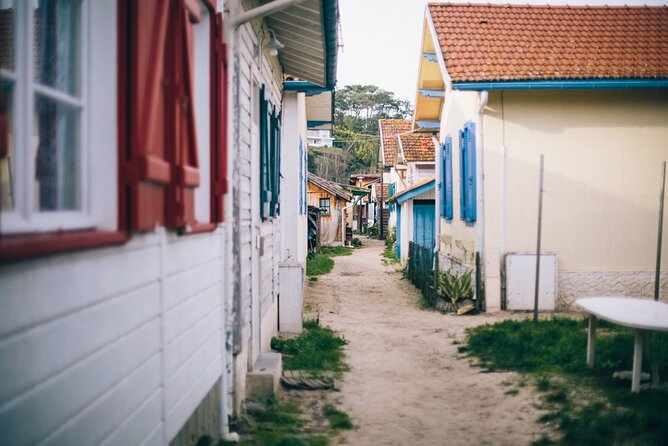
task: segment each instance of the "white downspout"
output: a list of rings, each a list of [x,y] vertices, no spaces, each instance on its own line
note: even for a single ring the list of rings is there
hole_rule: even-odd
[[[487,90],[480,91],[479,107],[476,128],[476,134],[477,148],[479,156],[476,157],[477,162],[476,171],[476,181],[479,186],[477,201],[478,216],[476,226],[476,251],[481,252],[481,258],[483,257],[482,253],[484,248],[484,174],[483,170],[484,166],[484,139],[483,124],[484,110],[488,102],[489,95]]]
[[[236,30],[241,25],[255,19],[270,15],[284,9],[304,1],[306,0],[274,0],[270,2],[239,14],[232,18],[230,25]]]
[[[475,149],[480,154],[476,158],[476,181],[479,186],[479,190],[477,194],[477,202],[478,216],[476,224],[476,251],[480,253],[480,265],[484,264],[485,258],[484,252],[485,242],[484,244],[485,237],[484,224],[485,220],[484,207],[484,196],[485,192],[484,177],[484,138],[483,125],[484,111],[489,99],[489,95],[487,90],[480,91],[479,106],[476,129],[476,138],[477,146]],[[484,277],[481,279],[484,281]]]

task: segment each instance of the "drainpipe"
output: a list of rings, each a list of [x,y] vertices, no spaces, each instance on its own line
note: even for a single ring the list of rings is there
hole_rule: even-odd
[[[273,0],[271,2],[241,13],[232,18],[230,24],[235,31],[243,24],[258,18],[270,15],[302,2],[306,0]]]
[[[483,89],[480,94],[478,115],[476,129],[476,139],[479,150],[479,156],[476,157],[477,161],[476,171],[477,169],[477,184],[480,185],[477,199],[478,217],[476,225],[476,251],[481,254],[476,259],[480,259],[476,264],[476,268],[484,262],[484,241],[485,237],[484,230],[484,190],[485,188],[483,171],[484,165],[484,137],[483,126],[484,110],[488,102],[488,91]],[[477,302],[480,302],[481,294],[481,280],[476,280],[476,294]]]

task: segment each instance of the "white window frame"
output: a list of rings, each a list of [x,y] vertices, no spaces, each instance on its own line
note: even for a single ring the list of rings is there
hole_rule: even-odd
[[[196,1],[201,10],[200,22],[194,26],[194,59],[195,63],[194,70],[194,88],[195,116],[197,140],[197,146],[199,162],[200,184],[195,190],[195,218],[200,223],[211,223],[211,133],[212,114],[211,103],[211,83],[210,68],[214,61],[210,58],[211,42],[211,33],[215,32],[210,23],[211,16],[207,7],[203,4],[202,0]]]
[[[68,230],[94,229],[115,230],[118,226],[117,172],[118,167],[117,98],[117,47],[116,2],[80,0],[80,95],[76,97],[34,82],[33,65],[33,15],[31,11],[37,1],[13,0],[16,17],[14,73],[0,69],[0,78],[14,82],[12,135],[14,139],[11,164],[13,175],[14,198],[13,209],[0,211],[0,227],[3,234],[41,233]],[[80,108],[78,136],[80,174],[78,188],[80,209],[75,211],[35,211],[35,167],[32,137],[35,98],[37,93],[62,103]]]

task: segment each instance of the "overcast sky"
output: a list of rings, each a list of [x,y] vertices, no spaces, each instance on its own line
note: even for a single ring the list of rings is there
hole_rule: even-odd
[[[338,61],[338,87],[355,84],[372,84],[393,92],[397,97],[414,102],[418,68],[420,39],[425,8],[428,0],[339,0],[343,47],[339,50]],[[567,1],[541,0],[487,0],[481,1],[469,0],[462,3],[516,3],[520,4],[621,5],[653,5],[668,4],[668,0],[646,0],[642,1],[626,0],[571,0]]]

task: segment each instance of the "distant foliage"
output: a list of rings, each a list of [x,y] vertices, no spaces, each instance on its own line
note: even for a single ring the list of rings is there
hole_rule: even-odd
[[[333,134],[337,150],[329,150],[312,147],[309,150],[309,171],[324,178],[346,184],[351,174],[360,173],[376,172],[377,166],[379,142],[378,120],[382,118],[407,119],[413,114],[411,102],[395,98],[394,93],[372,85],[348,85],[337,90],[335,96],[335,125]]]

